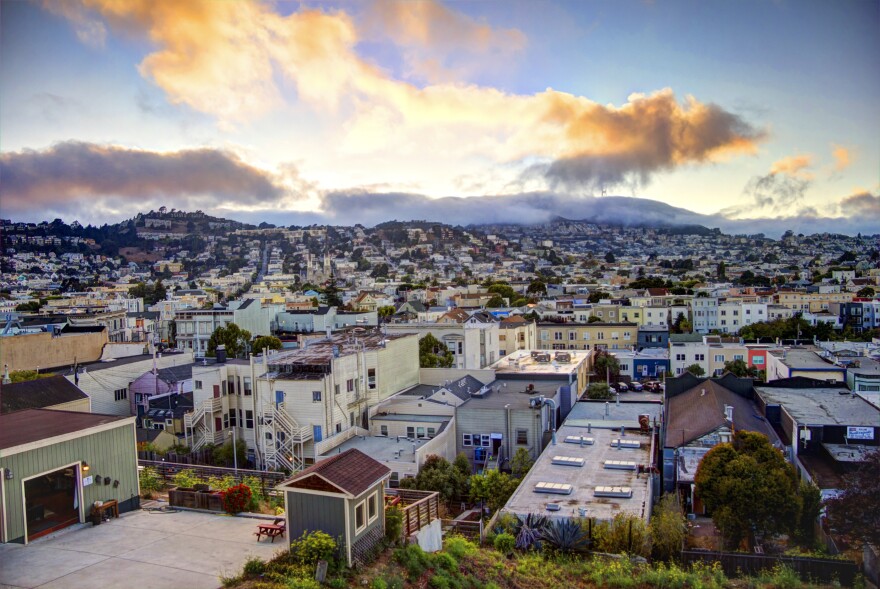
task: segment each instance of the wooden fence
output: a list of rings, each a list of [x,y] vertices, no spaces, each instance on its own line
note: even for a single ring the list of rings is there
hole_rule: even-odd
[[[254,477],[260,481],[262,495],[273,494],[275,487],[288,477],[283,473],[263,471],[204,466],[160,461],[138,460],[138,465],[142,467],[152,467],[166,482],[170,482],[177,473],[184,470],[191,470],[199,478],[219,477],[232,476],[237,483],[241,483],[244,477]]]
[[[484,528],[482,520],[475,521],[463,520],[445,520],[441,520],[441,525],[444,532],[451,532],[476,540],[482,544]]]
[[[404,538],[408,537],[428,525],[434,520],[439,518],[439,493],[415,490],[401,489],[385,489],[386,496],[397,496],[401,500],[396,504],[402,509],[403,521],[403,532]]]
[[[823,583],[839,582],[842,586],[852,586],[859,569],[855,562],[844,560],[792,557],[723,552],[691,551],[681,551],[682,564],[688,565],[697,562],[710,564],[716,562],[720,564],[726,575],[733,577],[744,575],[755,575],[764,570],[772,569],[779,564],[784,564],[797,572],[802,579]]]

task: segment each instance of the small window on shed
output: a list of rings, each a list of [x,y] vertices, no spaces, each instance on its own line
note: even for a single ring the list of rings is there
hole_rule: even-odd
[[[369,497],[368,502],[368,518],[369,522],[374,521],[377,517],[378,511],[377,507],[378,503],[378,493],[374,493]]]
[[[366,525],[365,510],[365,502],[361,502],[356,506],[355,511],[355,516],[356,532],[360,532]]]

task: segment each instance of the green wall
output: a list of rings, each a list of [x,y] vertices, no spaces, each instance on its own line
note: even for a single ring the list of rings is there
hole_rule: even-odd
[[[0,467],[11,469],[14,478],[4,481],[4,497],[8,542],[24,542],[24,524],[22,494],[22,479],[38,474],[59,469],[75,462],[86,461],[91,468],[86,475],[110,477],[111,485],[94,484],[84,487],[82,500],[85,506],[84,513],[87,518],[91,504],[98,500],[117,499],[120,504],[120,512],[138,507],[138,483],[136,446],[134,424],[124,422],[118,427],[41,448],[7,456],[0,451]],[[113,488],[112,480],[119,480],[119,487]]]

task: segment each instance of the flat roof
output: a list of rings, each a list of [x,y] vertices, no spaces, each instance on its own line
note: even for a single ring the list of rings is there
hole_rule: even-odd
[[[550,381],[502,380],[497,380],[489,385],[489,392],[481,396],[472,396],[467,403],[468,409],[501,409],[510,403],[511,409],[521,409],[528,408],[530,400],[538,394],[556,400],[557,392],[560,386],[568,386],[567,380]],[[532,390],[527,390],[529,385],[533,386]]]
[[[28,409],[12,413],[0,415],[0,451],[47,439],[116,422],[125,423],[133,421],[134,417],[127,417],[90,413],[41,409]]]
[[[810,389],[761,387],[754,387],[758,395],[769,405],[782,405],[789,414],[801,425],[867,426],[880,427],[880,410],[861,397],[841,388],[814,388]]]
[[[662,402],[637,402],[623,401],[618,404],[614,401],[578,401],[574,406],[565,421],[563,425],[587,427],[588,423],[595,427],[611,427],[618,428],[622,426],[629,428],[639,428],[639,416],[647,414],[653,423],[655,419],[659,421],[662,408]]]
[[[780,351],[771,351],[769,352],[781,360],[782,363],[792,369],[819,369],[844,371],[843,367],[837,366],[825,360],[814,351],[806,349],[787,349]]]
[[[267,361],[270,366],[280,366],[301,364],[310,365],[329,364],[333,358],[351,355],[359,352],[363,349],[369,351],[383,348],[386,342],[406,337],[411,337],[411,334],[385,334],[372,330],[360,335],[355,336],[350,333],[338,333],[320,340],[310,340],[307,346],[301,349],[281,351],[276,354],[270,355]]]
[[[645,518],[650,511],[650,476],[638,474],[638,470],[608,469],[604,468],[605,461],[622,461],[633,462],[637,465],[651,465],[651,439],[649,435],[643,435],[628,429],[623,439],[641,442],[638,449],[612,447],[610,443],[620,437],[620,430],[595,427],[589,428],[569,425],[568,421],[557,431],[557,444],[547,446],[502,510],[514,514],[523,515],[534,513],[560,518],[579,517],[579,508],[586,508],[586,516],[603,520],[611,520],[617,513],[626,512]],[[535,486],[540,482],[570,484],[573,492],[567,495],[558,495],[535,492]],[[606,497],[597,497],[593,494],[598,486],[631,488],[632,496],[628,498]],[[570,466],[553,464],[554,456],[584,458],[584,466]],[[581,445],[564,441],[567,436],[582,436],[594,439],[593,445]],[[547,504],[559,505],[559,511],[547,511]]]
[[[378,413],[371,419],[374,421],[402,421],[443,423],[451,420],[452,416],[420,414],[400,414],[394,413],[386,414]]]
[[[317,460],[326,458],[351,449],[356,449],[378,461],[384,463],[416,462],[416,456],[413,451],[413,444],[418,448],[432,440],[428,438],[418,439],[392,436],[388,437],[378,436],[356,436],[339,445],[328,453],[321,456]],[[398,451],[402,451],[398,457]]]
[[[576,350],[519,350],[502,358],[488,368],[496,371],[496,377],[508,374],[557,374],[561,376],[570,374],[576,371],[581,362],[587,361],[590,355],[590,351]],[[539,362],[532,356],[532,352],[549,355],[551,362]],[[567,354],[570,358],[568,362],[554,360],[558,354]]]

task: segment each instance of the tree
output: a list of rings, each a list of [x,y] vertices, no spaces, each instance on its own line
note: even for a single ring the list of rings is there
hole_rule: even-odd
[[[387,321],[390,317],[394,315],[395,311],[396,311],[394,307],[389,305],[390,306],[382,306],[377,309],[378,318],[381,320],[385,320]]]
[[[433,335],[430,333],[419,341],[419,353],[420,367],[425,368],[447,368],[452,367],[454,361],[454,357],[445,344],[436,339]]]
[[[672,332],[678,334],[685,333],[689,333],[691,330],[691,325],[690,323],[683,313],[679,312],[675,320],[672,325]]]
[[[491,298],[486,304],[486,308],[500,308],[505,306],[506,302],[501,295],[495,294]]]
[[[754,377],[756,373],[755,369],[749,367],[743,359],[735,359],[725,363],[724,370],[731,373],[736,376],[741,378],[748,377]]]
[[[592,291],[588,296],[588,301],[595,304],[605,299],[609,299],[611,295],[605,292],[601,291]]]
[[[597,316],[593,315],[592,315],[588,318],[587,322],[588,324],[595,323],[599,323],[603,322],[603,319]]]
[[[494,469],[488,471],[483,474],[473,475],[470,480],[470,496],[473,501],[482,501],[493,513],[504,506],[519,484],[519,480],[507,474]]]
[[[721,280],[726,280],[726,265],[723,260],[718,263],[717,268],[717,277]]]
[[[868,286],[866,286],[858,291],[856,294],[857,297],[862,298],[872,298],[874,295],[874,289]]]
[[[609,251],[605,256],[605,259],[604,257],[606,263],[612,264],[616,262],[616,259],[613,253]]]
[[[615,379],[619,373],[620,369],[620,364],[616,357],[604,350],[598,350],[594,357],[594,370],[600,379],[609,383],[611,379]]]
[[[534,463],[528,450],[525,448],[519,447],[510,461],[511,474],[518,479],[523,479]]]
[[[43,305],[38,301],[30,301],[28,302],[20,304],[15,307],[15,311],[20,312],[38,312]]]
[[[841,534],[853,539],[880,545],[880,484],[880,450],[874,450],[855,472],[845,475],[841,494],[826,503],[828,518],[832,528]]]
[[[608,385],[603,382],[596,382],[590,384],[587,390],[587,398],[594,400],[604,400],[612,398],[612,394]]]
[[[442,500],[446,502],[466,496],[468,491],[468,472],[463,473],[459,465],[451,463],[438,455],[429,455],[425,461],[416,477],[407,478],[401,481],[401,487],[429,491],[437,491],[441,496]]]
[[[226,466],[232,466],[236,463],[233,457],[232,440],[230,439],[223,444],[213,449],[212,456],[215,463],[222,464]],[[247,443],[239,436],[236,440],[235,446],[238,464],[240,469],[247,464]]]
[[[756,432],[738,431],[732,443],[720,444],[708,452],[700,463],[695,476],[696,492],[712,514],[713,521],[721,532],[728,547],[735,548],[753,531],[758,535],[765,535],[791,532],[797,527],[803,503],[795,470],[765,436]]]
[[[684,369],[684,372],[690,372],[693,376],[700,377],[705,376],[705,371],[701,365],[695,363],[688,366]]]
[[[227,354],[229,358],[236,358],[243,354],[246,349],[246,345],[251,339],[251,335],[249,331],[243,330],[234,323],[230,323],[226,326],[221,326],[215,329],[208,342],[207,356],[212,357],[216,356],[216,350],[219,345],[224,345]]]
[[[267,348],[271,350],[279,350],[283,347],[280,339],[273,336],[259,336],[254,341],[252,345],[252,350],[256,353],[262,353]]]
[[[532,281],[529,285],[527,289],[527,294],[546,295],[547,291],[545,282],[536,279]]]
[[[650,532],[652,540],[652,553],[655,558],[666,561],[671,561],[677,558],[682,550],[684,541],[687,536],[687,522],[676,494],[668,493],[663,495],[654,510],[650,523]]]

